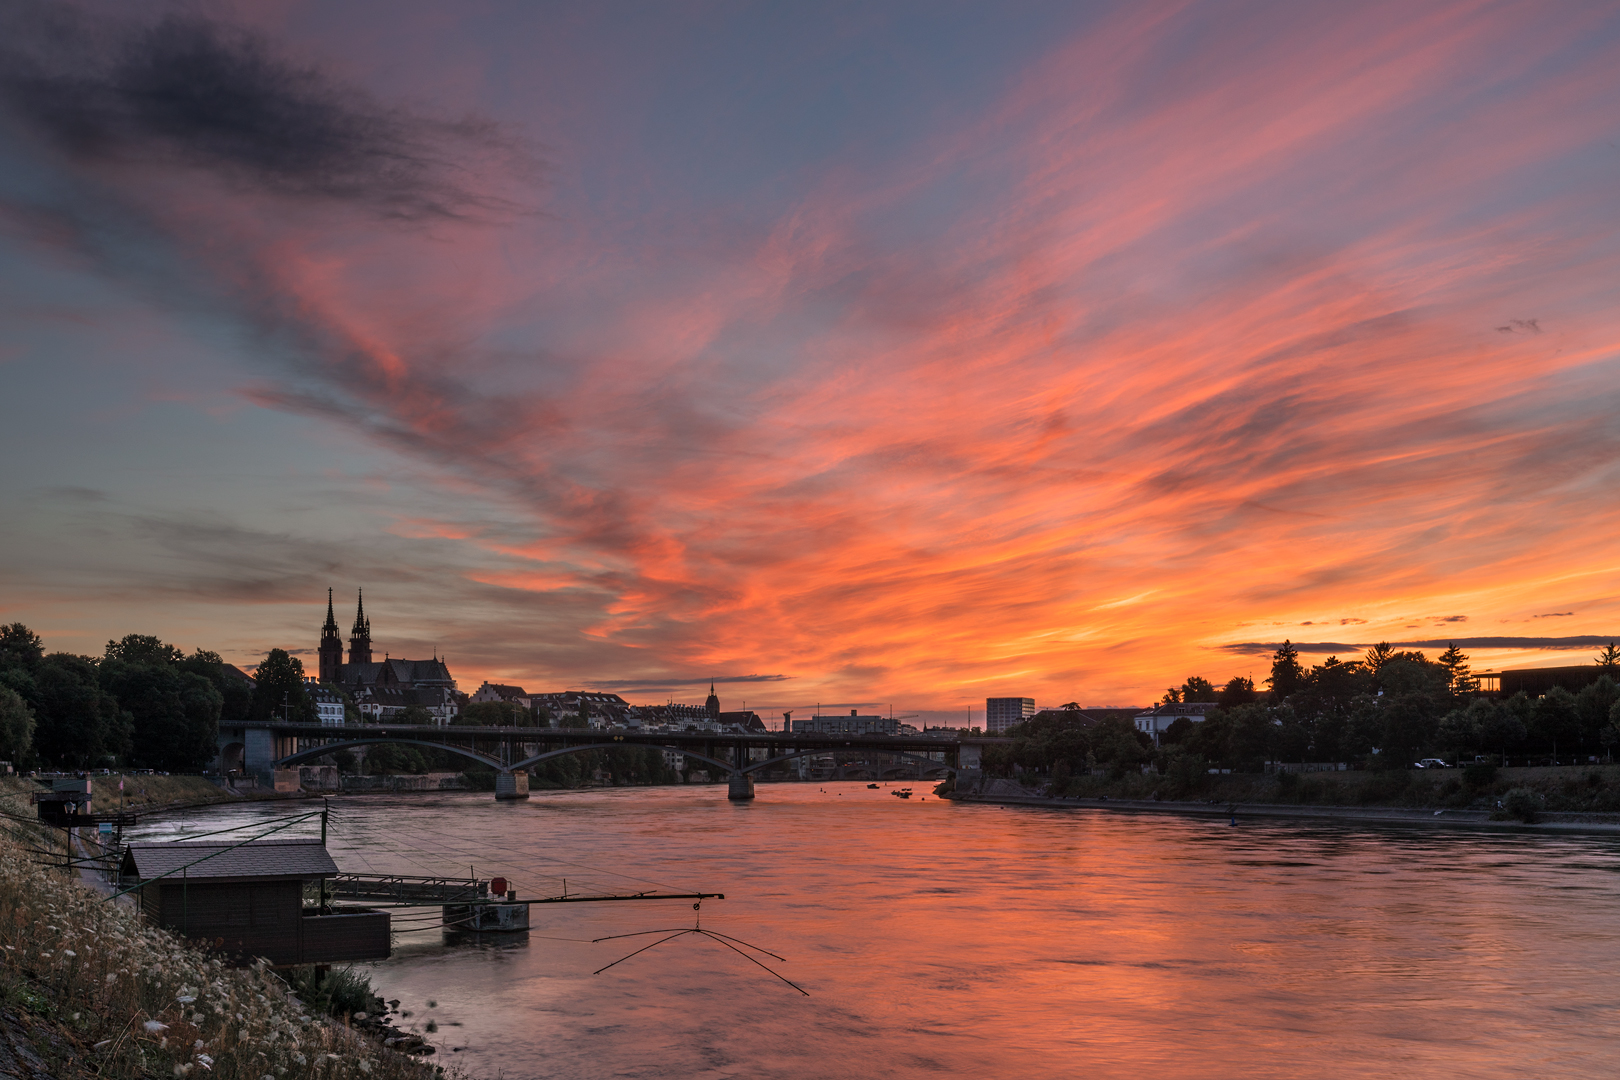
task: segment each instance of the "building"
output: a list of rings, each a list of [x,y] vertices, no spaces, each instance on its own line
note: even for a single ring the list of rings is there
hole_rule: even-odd
[[[529,697],[532,707],[547,710],[554,725],[563,716],[584,714],[590,727],[599,728],[625,725],[631,713],[631,706],[617,694],[582,691],[567,691],[559,693],[536,694]]]
[[[324,686],[314,679],[306,679],[305,684],[306,693],[315,707],[319,723],[326,725],[341,725],[345,723],[345,708],[342,694],[330,686]]]
[[[1559,687],[1574,694],[1606,675],[1620,682],[1620,673],[1596,664],[1586,665],[1541,668],[1509,669],[1498,672],[1476,672],[1474,678],[1478,680],[1480,690],[1486,693],[1510,697],[1521,692],[1532,698],[1545,696],[1552,688]]]
[[[1140,713],[1135,717],[1136,729],[1151,736],[1155,745],[1159,745],[1162,732],[1169,728],[1176,720],[1184,718],[1194,723],[1202,722],[1219,707],[1217,703],[1207,702],[1179,702],[1164,704]]]
[[[1036,713],[1035,700],[1028,698],[988,698],[986,704],[986,731],[990,734],[1002,734],[1012,727],[1025,721]]]
[[[474,703],[491,702],[500,702],[516,704],[527,710],[530,705],[530,696],[519,686],[491,683],[486,681],[471,696],[469,700]]]
[[[462,699],[445,661],[435,655],[429,660],[393,659],[385,654],[384,662],[373,661],[371,625],[363,610],[363,592],[358,599],[356,617],[351,630],[347,663],[343,662],[343,644],[335,618],[330,588],[328,611],[321,633],[319,652],[320,682],[342,688],[351,696],[361,715],[371,722],[389,720],[416,706],[426,711],[436,726],[448,725],[459,712]]]
[[[848,715],[836,714],[827,715],[817,714],[806,720],[791,719],[791,713],[786,715],[791,734],[815,734],[898,735],[899,723],[896,719],[873,715],[861,715],[853,708]]]
[[[387,958],[390,954],[390,916],[385,911],[327,914],[304,907],[304,886],[340,873],[319,839],[274,840],[199,842],[138,842],[127,845],[120,867],[123,884],[136,887],[141,912],[147,920],[242,962],[263,956],[274,966],[347,962]]]

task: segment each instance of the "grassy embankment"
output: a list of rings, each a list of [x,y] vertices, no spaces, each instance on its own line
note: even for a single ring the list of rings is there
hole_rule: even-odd
[[[239,1080],[431,1080],[435,1069],[374,1045],[339,1021],[313,1017],[274,974],[262,967],[230,968],[167,932],[145,925],[129,906],[110,902],[71,872],[41,867],[37,850],[62,850],[61,831],[19,821],[30,816],[25,781],[7,780],[0,787],[0,931],[0,1057],[8,1073],[65,1080],[205,1076]]]
[[[1575,767],[1483,768],[1428,770],[1355,771],[1280,775],[1231,774],[1143,775],[1070,777],[1055,794],[1077,797],[1266,804],[1434,809],[1468,809],[1496,811],[1498,801],[1513,807],[1551,813],[1620,813],[1620,764]]]

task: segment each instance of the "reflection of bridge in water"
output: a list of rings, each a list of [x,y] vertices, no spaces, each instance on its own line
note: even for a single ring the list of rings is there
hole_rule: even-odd
[[[982,747],[1003,740],[968,737],[708,732],[656,733],[634,729],[539,728],[362,724],[328,725],[269,721],[220,728],[220,771],[245,771],[273,784],[275,769],[290,768],[342,750],[386,743],[448,752],[496,771],[496,799],[519,799],[528,797],[528,768],[559,757],[588,751],[642,747],[674,752],[728,777],[730,799],[752,799],[755,778],[774,771],[798,771],[798,763],[823,759],[814,779],[957,776],[978,773]]]

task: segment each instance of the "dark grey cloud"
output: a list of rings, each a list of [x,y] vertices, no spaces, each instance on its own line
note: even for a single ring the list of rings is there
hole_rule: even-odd
[[[0,93],[0,103],[29,131],[64,155],[82,164],[188,166],[217,173],[239,184],[303,198],[316,197],[364,205],[382,216],[411,220],[490,215],[514,208],[471,183],[470,163],[494,153],[517,157],[521,149],[486,120],[441,120],[379,102],[362,90],[278,54],[266,40],[247,31],[191,15],[172,15],[150,25],[106,23],[56,4],[20,4],[0,19]]]
[[[619,691],[645,691],[684,689],[711,684],[731,684],[772,683],[789,681],[796,677],[781,674],[755,675],[739,676],[699,677],[693,678],[675,677],[659,680],[591,680],[589,686],[599,689]]]
[[[1583,635],[1563,637],[1485,637],[1396,641],[1389,643],[1398,648],[1409,649],[1434,648],[1444,649],[1454,644],[1460,648],[1488,649],[1505,648],[1554,650],[1572,650],[1599,647],[1620,639],[1620,635]],[[1370,648],[1376,643],[1314,642],[1291,642],[1296,651],[1309,654],[1337,654],[1359,652]],[[1270,653],[1281,647],[1282,642],[1246,642],[1223,645],[1220,651],[1236,654]]]

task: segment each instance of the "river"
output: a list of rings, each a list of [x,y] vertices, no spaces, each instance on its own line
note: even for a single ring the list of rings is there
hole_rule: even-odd
[[[591,973],[654,938],[589,943],[592,937],[693,925],[690,901],[534,907],[533,931],[520,940],[448,945],[437,926],[399,935],[393,958],[374,966],[371,980],[419,1025],[434,1020],[439,1062],[478,1077],[1057,1077],[1612,1077],[1620,1066],[1620,839],[1245,821],[947,803],[920,784],[910,801],[853,784],[760,785],[754,803],[729,804],[723,785],[538,793],[525,803],[498,804],[487,793],[333,799],[328,846],[344,870],[508,877],[523,896],[579,891],[723,891],[701,907],[702,925],[782,955],[768,965],[809,992],[808,998],[713,941],[688,934],[596,975]],[[140,826],[134,838],[174,838],[308,809],[283,803],[218,807]]]

